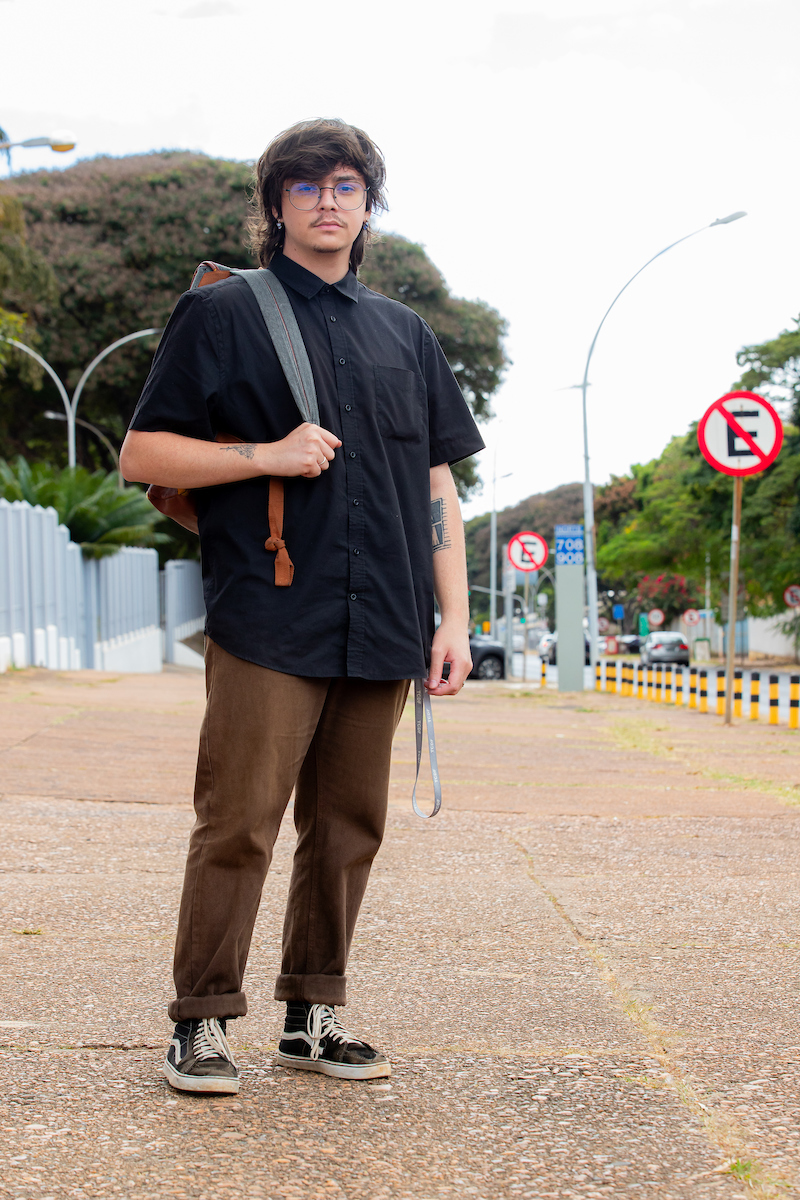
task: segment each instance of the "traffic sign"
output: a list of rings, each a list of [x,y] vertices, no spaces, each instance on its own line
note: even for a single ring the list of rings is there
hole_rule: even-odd
[[[800,585],[789,585],[785,590],[783,594],[784,600],[788,607],[796,608],[800,606]]]
[[[683,615],[683,620],[686,625],[690,627],[697,626],[700,622],[701,618],[698,610],[692,608],[685,611]]]
[[[780,418],[771,404],[761,396],[747,391],[735,391],[722,396],[711,405],[702,418],[698,427],[698,441],[702,454],[715,470],[734,476],[752,475],[763,471],[776,459],[783,441],[783,426]]]
[[[657,628],[663,624],[665,619],[665,614],[660,608],[654,608],[647,613],[649,624]]]
[[[556,555],[556,566],[584,565],[584,526],[579,524],[571,525],[564,524],[555,526]]]
[[[606,633],[609,627],[609,620],[601,615],[598,619],[598,629],[600,633]]]
[[[524,531],[515,535],[508,543],[508,557],[510,561],[517,570],[529,572],[537,570],[546,564],[549,553],[548,544],[542,536],[532,531]]]

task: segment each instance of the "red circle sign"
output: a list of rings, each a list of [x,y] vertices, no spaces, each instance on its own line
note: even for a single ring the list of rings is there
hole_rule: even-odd
[[[697,609],[687,609],[683,615],[683,620],[686,625],[690,627],[696,626],[699,624],[701,619],[700,614]]]
[[[783,594],[784,600],[788,607],[796,608],[800,606],[800,585],[789,585],[785,590]]]
[[[647,614],[649,624],[652,626],[659,627],[664,623],[665,615],[663,611],[659,608],[655,608]]]
[[[517,570],[526,571],[535,571],[542,567],[547,560],[549,553],[549,548],[545,539],[537,533],[530,531],[524,531],[515,535],[509,542],[507,551],[509,560]]]
[[[746,476],[762,472],[776,460],[783,441],[783,427],[779,416],[771,404],[761,396],[746,390],[726,394],[713,403],[702,417],[698,427],[698,441],[702,454],[714,469],[732,476]]]

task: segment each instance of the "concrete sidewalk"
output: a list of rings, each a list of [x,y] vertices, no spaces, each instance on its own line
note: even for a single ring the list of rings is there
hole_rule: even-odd
[[[396,742],[389,831],[373,874],[351,959],[347,1025],[391,1054],[392,1080],[349,1084],[271,1067],[282,1010],[271,1000],[292,848],[291,827],[285,822],[259,916],[246,984],[252,1013],[229,1027],[234,1050],[244,1070],[240,1097],[179,1097],[159,1075],[166,1041],[172,940],[188,829],[196,738],[204,704],[199,674],[174,668],[160,677],[17,672],[1,678],[0,1035],[4,1085],[0,1093],[0,1195],[31,1200],[67,1197],[345,1197],[349,1200],[621,1196],[699,1198],[791,1195],[800,1192],[800,995],[798,897],[800,742],[787,728],[742,723],[727,731],[716,718],[604,694],[569,696],[478,683],[435,707],[445,798],[443,814],[428,824],[410,814],[414,724],[408,707]]]

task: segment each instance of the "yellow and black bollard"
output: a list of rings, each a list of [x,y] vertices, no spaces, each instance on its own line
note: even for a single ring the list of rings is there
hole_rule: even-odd
[[[645,669],[640,662],[639,666],[634,668],[634,669],[638,676],[637,696],[642,699],[645,698]]]
[[[540,686],[542,688],[546,688],[547,662],[543,657],[540,661],[541,663]]]
[[[790,681],[789,718],[788,724],[790,729],[798,729],[800,726],[800,675],[791,675]]]
[[[675,696],[674,700],[676,707],[682,707],[684,698],[684,671],[682,666],[677,666],[675,670]]]
[[[622,662],[622,695],[627,696],[631,695],[631,664],[627,662]]]
[[[777,725],[779,722],[779,676],[771,674],[769,677],[769,725]]]
[[[718,716],[724,716],[725,710],[725,670],[720,667],[717,671],[716,694],[716,711]]]
[[[606,667],[606,691],[609,692],[616,693],[617,689],[617,666],[616,662],[607,662]]]
[[[697,709],[697,668],[691,665],[689,676],[689,692],[688,709]]]
[[[702,668],[699,673],[700,679],[699,704],[699,711],[704,714],[708,712],[708,671]]]
[[[667,664],[665,668],[665,684],[664,699],[666,703],[673,703],[673,664]]]
[[[655,698],[657,703],[663,703],[664,699],[664,668],[662,664],[657,664],[656,669],[656,685],[655,689],[656,693]]]
[[[742,713],[742,700],[743,678],[743,673],[741,669],[736,669],[734,675],[733,716],[741,719]]]
[[[648,664],[647,671],[647,699],[651,701],[655,700],[654,687],[654,671],[652,666]]]
[[[599,659],[596,664],[595,673],[595,688],[597,692],[602,691],[602,666]]]
[[[760,673],[756,671],[751,671],[750,676],[750,720],[759,720],[760,681]]]

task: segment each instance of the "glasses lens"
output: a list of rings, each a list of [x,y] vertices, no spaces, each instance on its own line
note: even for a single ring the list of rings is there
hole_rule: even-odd
[[[320,191],[318,187],[309,183],[301,182],[294,184],[288,189],[291,203],[296,208],[300,210],[311,210],[317,205],[320,195]]]
[[[366,189],[361,185],[355,182],[346,181],[338,183],[334,189],[334,198],[341,208],[351,210],[359,208],[363,202]]]

